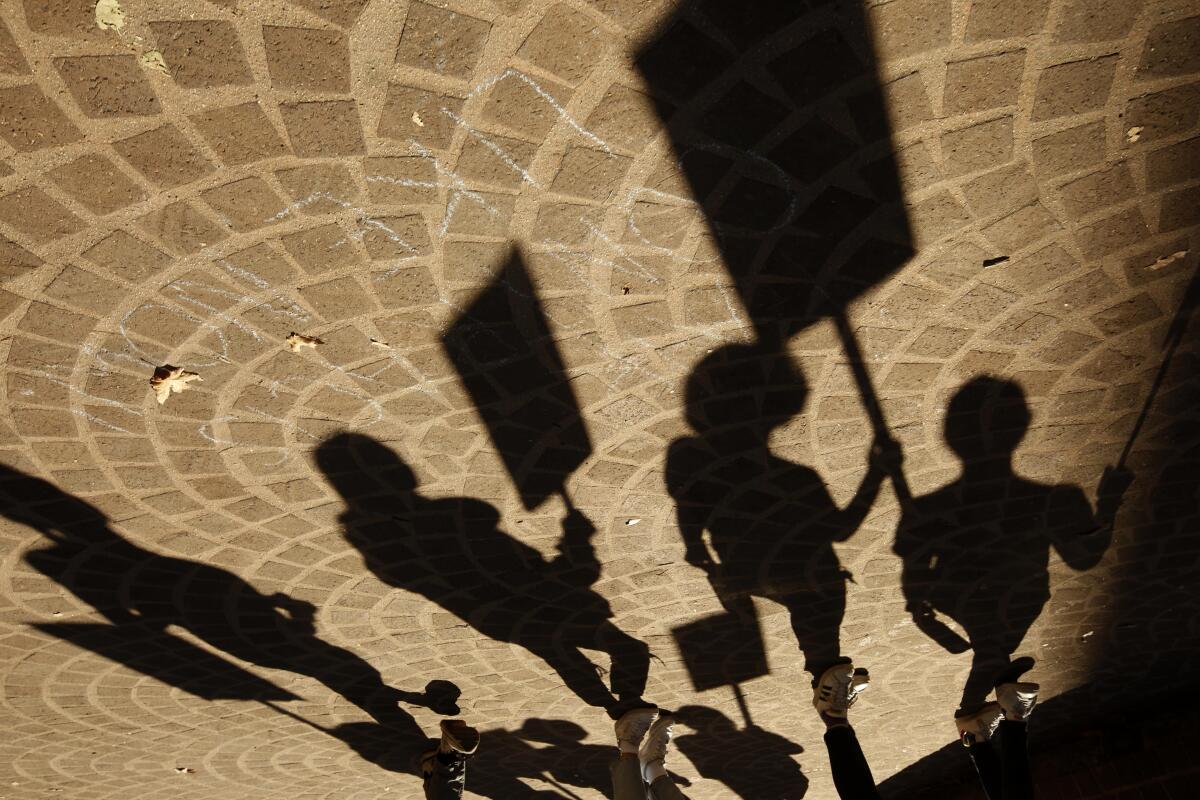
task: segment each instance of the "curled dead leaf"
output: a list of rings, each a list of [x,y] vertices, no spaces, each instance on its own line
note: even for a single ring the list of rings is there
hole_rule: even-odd
[[[372,338],[370,340],[370,344],[375,347],[385,349],[391,349],[391,345],[386,342]]]
[[[95,6],[94,12],[97,25],[102,29],[120,30],[125,26],[124,13],[119,4],[118,0],[98,0]]]
[[[285,340],[289,347],[294,352],[298,352],[305,348],[316,348],[316,346],[325,343],[320,338],[306,336],[292,331]]]
[[[154,374],[150,379],[150,385],[154,389],[158,404],[163,404],[172,393],[179,393],[185,390],[189,382],[202,380],[198,374],[167,364],[155,368]]]
[[[171,75],[161,52],[157,50],[148,50],[140,56],[141,63],[148,68],[156,70],[166,75]]]
[[[1160,270],[1181,259],[1185,258],[1188,253],[1188,250],[1180,250],[1169,255],[1158,258],[1154,263],[1145,268],[1152,271]]]

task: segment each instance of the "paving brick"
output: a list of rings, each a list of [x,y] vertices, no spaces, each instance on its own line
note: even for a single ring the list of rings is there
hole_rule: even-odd
[[[366,309],[371,309],[375,307],[370,297],[353,277],[344,277],[317,284],[301,287],[299,291],[309,305],[327,321],[335,321],[360,314]]]
[[[366,6],[369,0],[289,0],[292,4],[300,6],[337,25],[347,28],[351,27],[357,20]]]
[[[1091,59],[1061,64],[1045,68],[1038,77],[1037,92],[1033,108],[1033,120],[1044,120],[1077,114],[1101,108],[1107,103],[1118,59],[1116,54]]]
[[[128,177],[114,165],[112,161],[98,154],[88,154],[48,172],[51,179],[68,194],[95,214],[106,215],[145,199],[147,195],[140,185]]]
[[[1192,225],[1200,223],[1200,187],[1192,187],[1172,192],[1164,196],[1162,202],[1159,228],[1161,232],[1177,230]]]
[[[640,152],[661,128],[661,123],[650,97],[634,89],[618,84],[613,84],[606,91],[599,104],[586,120],[583,126],[611,146],[633,152]]]
[[[303,89],[321,92],[346,93],[350,91],[350,60],[348,39],[342,32],[334,30],[279,27],[263,26],[263,39],[271,81],[275,87],[286,89]]]
[[[1061,231],[1058,221],[1040,202],[1025,207],[983,229],[983,236],[1001,248],[1005,254],[1022,248]]]
[[[1063,10],[1055,31],[1055,40],[1061,42],[1091,42],[1111,40],[1126,37],[1142,10],[1143,0],[1069,0]]]
[[[1019,93],[1026,55],[1022,49],[1013,52],[975,58],[948,64],[943,100],[943,108],[947,114],[970,113],[1016,104]]]
[[[1137,71],[1137,78],[1142,79],[1189,74],[1200,72],[1200,49],[1196,46],[1200,38],[1200,15],[1186,19],[1162,23],[1153,27],[1149,32]]]
[[[41,34],[78,37],[83,36],[98,36],[101,32],[95,21],[95,6],[87,0],[61,0],[57,2],[48,2],[48,0],[22,0],[26,23],[32,31]]]
[[[346,204],[359,205],[362,193],[348,167],[341,163],[314,163],[275,172],[276,178],[294,201],[293,210],[302,214],[325,214],[343,209]]]
[[[448,199],[446,215],[446,232],[454,234],[464,234],[485,237],[503,237],[507,235],[516,200],[514,195],[480,191],[472,191],[469,195],[465,193],[452,193]]]
[[[191,116],[191,121],[224,163],[228,165],[239,165],[262,159],[285,155],[288,151],[280,136],[258,102],[249,102],[238,105],[210,110]]]
[[[611,311],[612,322],[618,332],[618,336],[623,339],[652,337],[669,332],[673,327],[672,316],[669,308],[665,302],[651,302],[617,308]]]
[[[1146,241],[1150,234],[1140,209],[1132,208],[1115,214],[1102,220],[1079,229],[1075,235],[1086,257],[1094,259],[1123,248]]]
[[[403,216],[372,218],[363,235],[363,243],[371,260],[399,260],[413,258],[429,254],[431,242],[425,218],[417,213]]]
[[[539,76],[536,80],[516,70],[506,72],[494,85],[488,95],[483,113],[485,120],[498,123],[520,134],[528,140],[541,141],[555,124],[562,118],[562,113],[573,93],[572,88],[559,82]],[[603,100],[592,116],[598,116],[597,123],[603,126],[603,120],[607,118],[606,104]],[[620,104],[624,99],[615,85],[608,91],[615,94],[610,100]],[[591,129],[593,124],[589,121],[586,127]]]
[[[457,119],[461,118],[464,100],[459,97],[441,95],[422,89],[394,83],[389,85],[384,107],[379,120],[378,136],[404,141],[415,141],[426,147],[446,150],[458,126]]]
[[[9,75],[26,75],[30,73],[30,68],[10,30],[4,23],[0,21],[0,74]]]
[[[85,56],[56,59],[56,65],[81,110],[90,117],[146,116],[161,113],[161,108],[158,99],[133,56]]]
[[[382,306],[389,309],[423,306],[438,302],[440,295],[438,288],[427,266],[418,264],[411,266],[405,266],[375,275],[372,279],[372,288]]]
[[[868,6],[868,21],[874,33],[876,47],[880,58],[891,60],[898,60],[922,53],[949,43],[951,31],[951,3],[947,0],[896,0],[890,3]]]
[[[1152,93],[1131,99],[1126,107],[1124,122],[1128,129],[1135,127],[1140,128],[1138,142],[1144,144],[1181,133],[1195,127],[1200,118],[1200,83],[1193,83],[1160,92]]]
[[[1033,142],[1033,154],[1035,166],[1040,176],[1049,177],[1082,170],[1099,164],[1104,160],[1106,147],[1105,122],[1096,121],[1037,138]]]
[[[11,147],[23,153],[47,147],[60,146],[82,138],[82,134],[65,116],[59,107],[47,98],[35,85],[0,88],[0,134]]]
[[[1011,160],[1013,152],[1013,118],[1002,117],[965,128],[944,133],[941,137],[942,159],[948,176],[956,176],[1001,165]]]
[[[186,201],[177,201],[166,206],[139,219],[138,224],[141,229],[152,236],[157,237],[168,249],[178,254],[191,254],[218,243],[228,237],[227,233],[211,218],[196,208],[194,204]]]
[[[580,146],[574,146],[567,149],[558,172],[551,185],[552,191],[594,201],[603,201],[609,199],[619,187],[631,159]]]
[[[470,77],[482,53],[492,26],[484,20],[414,0],[409,7],[396,55],[397,62],[445,75],[464,79]]]
[[[358,259],[349,236],[336,222],[320,226],[284,236],[280,239],[290,255],[310,274],[316,274],[332,269],[343,269],[353,266]]]
[[[36,243],[45,243],[79,231],[85,225],[80,219],[37,187],[26,187],[0,197],[0,221],[16,229]]]
[[[83,252],[82,257],[129,281],[137,283],[162,270],[172,262],[169,256],[123,230],[117,229]]]
[[[204,191],[200,195],[221,220],[238,232],[253,230],[272,223],[285,206],[285,202],[260,178],[250,177]]]
[[[1019,162],[980,176],[963,185],[963,192],[975,213],[982,217],[1012,212],[1037,200],[1039,195],[1038,186],[1034,180],[1027,163]]]
[[[456,167],[457,173],[474,185],[480,184],[517,190],[525,181],[527,172],[538,149],[536,144],[517,139],[484,133],[473,133],[463,144]]]
[[[73,266],[66,266],[45,289],[46,296],[83,310],[90,310],[94,313],[111,311],[123,297],[124,290],[116,284],[93,273]]]
[[[1200,177],[1200,136],[1189,139],[1147,154],[1146,162],[1146,172],[1147,188],[1152,191],[1160,190],[1177,184],[1194,180]]]
[[[150,181],[165,189],[174,187],[196,180],[212,171],[213,166],[187,139],[174,125],[168,125],[115,142],[113,146],[117,153]]]
[[[991,0],[971,0],[966,31],[966,41],[979,41],[1001,39],[1032,34],[1042,30],[1050,5],[1049,0],[1015,0],[1009,3],[998,3]]]
[[[422,157],[372,157],[364,160],[363,165],[369,195],[373,203],[388,205],[405,205],[434,202],[437,196],[438,177],[432,161]]]
[[[1122,162],[1107,169],[1099,171],[1075,180],[1062,186],[1059,190],[1062,201],[1069,215],[1074,217],[1087,216],[1109,206],[1125,203],[1137,195],[1130,171],[1126,163]]]
[[[35,269],[43,263],[41,259],[16,243],[0,235],[0,280],[6,281],[24,274],[30,270]]]
[[[211,19],[150,22],[157,48],[161,53],[173,79],[178,85],[188,88],[203,88],[232,85],[245,85],[253,82],[240,39],[232,23],[222,20]]]
[[[300,157],[323,157],[362,154],[365,150],[364,138],[355,101],[315,101],[300,103],[284,103],[280,108],[293,150]]]
[[[578,84],[604,56],[607,45],[593,20],[565,4],[559,3],[550,7],[517,51],[517,56],[571,84]]]

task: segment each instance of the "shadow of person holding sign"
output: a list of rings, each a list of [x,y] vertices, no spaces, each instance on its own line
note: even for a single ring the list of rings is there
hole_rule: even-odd
[[[847,575],[832,546],[847,539],[861,526],[885,478],[884,459],[898,457],[898,449],[888,441],[875,442],[871,461],[853,498],[842,508],[834,501],[817,471],[774,455],[768,443],[771,432],[801,412],[808,393],[804,378],[785,354],[765,345],[729,345],[708,355],[693,370],[686,387],[687,418],[696,434],[671,443],[666,464],[666,485],[677,506],[677,519],[688,563],[704,570],[724,607],[746,621],[754,618],[753,596],[775,600],[789,611],[792,627],[805,658],[805,667],[815,676],[842,659],[839,630],[845,609]]]
[[[754,725],[739,729],[730,718],[718,710],[698,705],[680,707],[675,713],[676,719],[694,732],[676,736],[674,745],[693,765],[702,777],[722,783],[744,800],[769,797],[775,800],[799,800],[806,795],[809,783],[794,756],[803,753],[803,748],[782,736]]]
[[[38,623],[35,627],[207,699],[288,700],[299,699],[236,665],[169,632],[168,626],[179,627],[217,650],[261,667],[309,675],[364,710],[396,736],[421,735],[412,717],[396,705],[401,700],[445,708],[453,707],[456,686],[447,698],[446,686],[434,683],[424,696],[387,687],[378,671],[362,658],[316,636],[314,605],[281,593],[263,594],[244,579],[220,567],[145,550],[114,531],[100,510],[46,482],[0,465],[0,513],[12,521],[34,528],[50,540],[50,546],[31,551],[24,560],[92,607],[110,623]]]
[[[1095,514],[1084,493],[1078,486],[1044,484],[1021,477],[1012,466],[1014,453],[1029,427],[1030,415],[1021,386],[1012,381],[980,376],[961,387],[948,405],[944,426],[945,440],[962,462],[962,473],[956,481],[906,504],[895,539],[894,552],[903,559],[902,586],[908,609],[921,629],[931,632],[935,616],[942,613],[963,627],[973,653],[972,667],[962,693],[959,714],[974,712],[981,708],[997,677],[1010,667],[1010,659],[1050,597],[1048,565],[1052,547],[1074,571],[1094,568],[1110,545],[1114,516],[1132,476],[1123,470],[1109,468],[1101,480]]]
[[[415,474],[390,449],[369,437],[343,432],[321,443],[316,450],[317,464],[347,504],[341,519],[347,540],[362,552],[368,568],[383,583],[423,596],[488,638],[521,646],[547,663],[584,702],[617,715],[619,708],[640,704],[649,669],[649,647],[612,624],[608,601],[591,588],[601,574],[591,541],[596,530],[584,515],[573,508],[563,521],[557,556],[547,561],[538,551],[499,529],[499,512],[487,502],[467,497],[431,499],[418,494]],[[606,652],[611,658],[610,688],[599,678],[597,666],[583,653],[584,649]]]

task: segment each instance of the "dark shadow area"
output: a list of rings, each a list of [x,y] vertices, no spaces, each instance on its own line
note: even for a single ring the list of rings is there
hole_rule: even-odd
[[[1011,381],[981,376],[960,387],[948,405],[944,428],[946,442],[962,462],[962,475],[955,481],[905,505],[893,549],[903,561],[902,586],[908,610],[919,627],[952,653],[962,651],[949,645],[935,615],[943,614],[962,626],[973,652],[972,667],[960,700],[960,709],[971,713],[981,708],[995,681],[1050,598],[1049,557],[1052,547],[1070,568],[1080,571],[1096,566],[1111,542],[1112,524],[1129,477],[1114,470],[1106,473],[1098,491],[1096,514],[1079,486],[1042,484],[1019,476],[1013,468],[1013,454],[1028,430],[1031,416],[1022,387]]]
[[[384,583],[425,597],[490,639],[519,645],[546,662],[583,701],[617,715],[619,709],[640,702],[650,664],[648,646],[615,627],[608,602],[591,588],[601,574],[591,541],[596,528],[574,508],[565,517],[557,556],[550,560],[499,528],[499,512],[488,503],[468,497],[432,499],[421,496],[413,472],[392,450],[367,436],[346,433],[328,439],[316,449],[316,463],[347,504],[341,519],[347,540],[363,554],[367,567]],[[611,658],[610,690],[582,649],[606,652]]]
[[[715,666],[700,629],[759,636],[751,597],[766,597],[787,607],[809,671],[819,672],[842,658],[840,636],[847,577],[831,546],[855,534],[876,496],[888,466],[901,489],[898,457],[870,464],[857,493],[844,509],[836,505],[816,471],[774,456],[767,443],[771,433],[803,410],[807,392],[803,375],[786,354],[787,339],[817,321],[832,319],[882,449],[895,456],[856,336],[845,316],[846,304],[891,275],[914,254],[885,107],[861,3],[832,0],[771,0],[749,4],[688,0],[636,58],[669,131],[676,157],[754,328],[756,343],[722,347],[697,364],[687,383],[687,416],[695,434],[672,443],[665,478],[674,501],[689,563],[704,569],[728,613],[675,633],[696,687],[733,684],[767,671],[761,641],[724,654]]]
[[[691,731],[676,734],[673,744],[694,766],[702,777],[719,782],[744,800],[769,797],[773,800],[800,800],[807,792],[808,782],[794,757],[804,751],[802,747],[777,734],[754,725],[739,728],[720,711],[703,706],[689,705],[675,711],[676,720]]]
[[[688,420],[696,435],[673,442],[666,459],[666,483],[675,505],[687,562],[705,571],[721,603],[750,630],[756,630],[753,596],[770,599],[786,607],[808,670],[816,674],[841,659],[840,626],[844,612],[847,575],[831,545],[847,540],[858,529],[876,497],[885,474],[878,466],[870,465],[853,499],[844,507],[838,507],[815,470],[777,457],[767,445],[770,432],[801,412],[808,392],[803,378],[789,358],[764,345],[729,345],[710,354],[695,367],[688,380],[685,399]]]
[[[281,593],[265,595],[237,575],[209,564],[159,554],[139,547],[114,531],[101,511],[40,479],[0,466],[0,507],[6,518],[35,529],[47,538],[51,546],[28,553],[26,562],[95,609],[111,624],[39,624],[34,627],[205,699],[237,699],[269,702],[298,698],[238,666],[169,632],[169,626],[180,628],[215,649],[249,663],[310,676],[372,715],[396,741],[425,738],[410,715],[396,703],[420,701],[447,709],[453,706],[458,690],[441,681],[422,694],[401,692],[386,685],[376,669],[354,653],[324,642],[315,634],[315,606]]]
[[[840,313],[847,302],[886,278],[910,258],[913,250],[890,134],[888,118],[860,0],[763,0],[742,4],[716,0],[684,0],[671,19],[637,57],[637,64],[652,92],[693,196],[704,210],[722,256],[761,340],[779,342],[819,319]]]
[[[565,377],[565,367],[553,341],[543,310],[518,249],[514,248],[506,266],[442,336],[444,347],[489,430],[492,440],[528,509],[537,508],[551,495],[563,492],[566,479],[591,454],[591,444],[573,391]]]

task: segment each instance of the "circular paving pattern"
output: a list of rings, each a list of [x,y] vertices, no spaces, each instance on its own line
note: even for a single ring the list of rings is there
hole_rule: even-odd
[[[1196,264],[1200,201],[1200,16],[1193,0],[811,0],[732,13],[723,3],[654,0],[186,0],[14,0],[0,7],[0,360],[0,458],[7,511],[0,527],[1,798],[417,797],[410,756],[453,700],[486,733],[469,788],[483,797],[602,797],[612,750],[607,682],[635,687],[648,668],[645,698],[681,712],[680,752],[668,763],[700,798],[834,797],[804,662],[831,648],[870,666],[876,684],[855,713],[859,736],[880,780],[947,743],[972,656],[949,652],[910,620],[914,563],[896,537],[940,517],[956,530],[996,523],[976,562],[1002,561],[1016,532],[1090,520],[1104,468],[1120,457],[1168,351],[1175,356],[1127,464],[1140,475],[1130,498],[1147,497],[1163,451],[1190,452],[1194,347],[1165,348]],[[1162,554],[1139,549],[1129,502],[1113,543],[1055,546],[1044,609],[1048,544],[1030,545],[1029,582],[995,595],[1009,648],[1036,655],[1047,696],[1078,687],[1122,631],[1104,627],[1124,581]],[[766,651],[694,627],[741,682],[751,726],[727,684],[696,692],[675,630],[723,612],[723,603],[758,615]],[[958,484],[961,458],[986,462],[1003,444],[967,432],[957,456],[943,435],[948,412],[997,421],[1015,404],[1029,410],[1011,474]],[[867,466],[872,426],[847,344],[856,342],[921,509],[905,520],[892,488]],[[1194,518],[1194,486],[1158,511],[1159,526]],[[721,599],[697,563],[697,540],[726,565]],[[773,548],[790,529],[828,525],[821,545]],[[181,392],[147,383],[165,365]],[[752,550],[721,549],[744,532]]]

